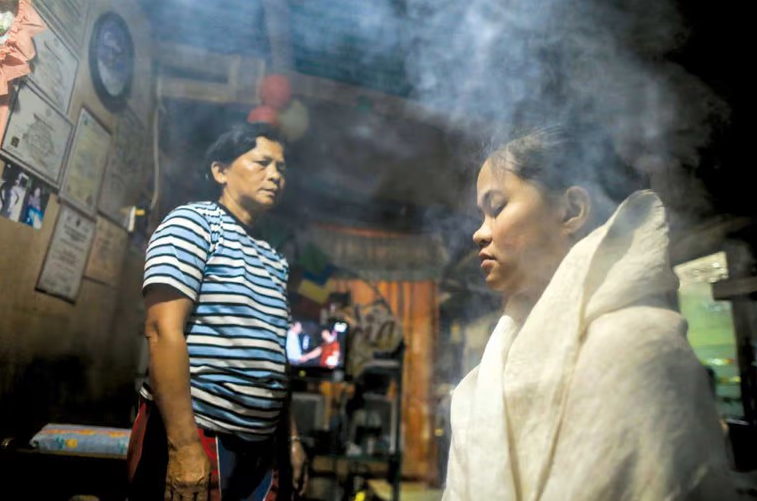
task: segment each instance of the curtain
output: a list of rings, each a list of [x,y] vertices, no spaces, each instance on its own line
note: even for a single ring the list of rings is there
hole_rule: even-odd
[[[36,55],[32,37],[46,29],[46,25],[39,16],[29,0],[19,0],[18,9],[10,27],[4,35],[5,40],[0,43],[0,138],[3,135],[9,113],[11,82],[30,73],[31,69],[28,63]]]

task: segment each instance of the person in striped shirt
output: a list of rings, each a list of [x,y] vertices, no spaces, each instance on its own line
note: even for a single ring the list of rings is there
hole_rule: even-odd
[[[149,381],[141,390],[142,401],[129,446],[130,499],[144,501],[155,499],[220,499],[221,492],[224,501],[264,499],[272,481],[274,461],[282,447],[291,447],[292,478],[299,481],[297,487],[304,490],[305,456],[287,408],[286,338],[291,318],[287,298],[288,265],[285,259],[267,243],[251,236],[250,229],[257,219],[278,201],[286,184],[284,146],[277,130],[264,123],[240,125],[222,135],[209,149],[207,177],[220,188],[219,201],[193,203],[176,208],[162,222],[150,240],[146,256],[143,289],[147,313],[146,332],[150,348]],[[289,440],[282,440],[276,430],[286,428],[290,435]]]

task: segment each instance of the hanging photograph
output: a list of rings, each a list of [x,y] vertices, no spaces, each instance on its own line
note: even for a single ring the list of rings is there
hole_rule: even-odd
[[[26,199],[31,181],[28,175],[19,168],[11,164],[5,164],[2,173],[2,178],[0,186],[0,216],[10,220],[18,222],[22,218],[24,201]]]
[[[0,163],[0,216],[32,227],[36,229],[41,229],[51,191],[49,186],[30,173],[11,163]]]
[[[74,127],[67,117],[29,85],[21,85],[13,105],[0,150],[4,155],[15,163],[33,172],[49,183],[55,188],[59,187],[67,148]]]
[[[128,232],[104,218],[98,216],[94,241],[84,276],[96,281],[107,285],[116,286],[120,277],[128,239]]]
[[[63,112],[68,112],[71,99],[77,75],[79,61],[76,56],[53,30],[49,29],[37,35],[32,39],[36,50],[36,56],[32,64],[32,72],[29,76],[29,80],[39,88],[51,102]]]
[[[121,16],[113,12],[106,12],[95,22],[89,48],[89,63],[93,84],[97,94],[101,101],[110,111],[117,112],[123,110],[127,103],[133,82],[135,65],[133,41],[128,26]]]
[[[129,217],[128,208],[135,204],[136,192],[139,188],[139,183],[142,177],[146,139],[144,128],[136,116],[131,110],[127,109],[119,118],[115,128],[112,146],[110,150],[106,171],[100,194],[98,205],[99,211],[124,228],[128,227]]]
[[[48,251],[39,278],[36,289],[40,291],[66,300],[70,302],[75,302],[79,292],[89,252],[93,243],[96,227],[95,222],[66,205],[61,205],[59,214]]]
[[[78,49],[82,48],[87,25],[87,16],[89,5],[89,0],[35,0],[35,5],[47,22],[55,27]]]
[[[111,135],[86,108],[82,107],[68,160],[65,176],[61,190],[61,197],[89,215],[95,216],[97,198],[104,173],[110,147]]]

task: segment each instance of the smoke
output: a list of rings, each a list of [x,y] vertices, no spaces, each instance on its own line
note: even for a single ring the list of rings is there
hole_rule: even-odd
[[[461,199],[472,196],[462,181],[481,160],[483,140],[499,139],[513,127],[554,124],[578,117],[609,133],[627,162],[653,176],[653,184],[668,205],[695,218],[710,209],[707,192],[689,172],[699,164],[699,150],[709,142],[714,123],[728,116],[724,104],[703,83],[669,58],[686,42],[687,32],[673,0],[379,0],[358,3],[340,0],[306,2],[299,0],[289,2],[293,45],[297,48],[303,73],[327,62],[334,79],[391,92],[409,90],[409,98],[447,119],[459,135],[444,133],[454,139],[441,154],[438,139],[418,138],[422,127],[370,112],[333,123],[322,107],[311,107],[313,155],[302,160],[327,165],[320,173],[335,184],[356,186],[368,203],[389,194],[404,199],[445,192],[444,184],[453,186],[453,195]],[[449,242],[470,244],[468,216],[451,216],[442,210],[430,210],[425,217],[427,230],[440,230]],[[418,150],[425,147],[439,168],[420,168]],[[448,201],[446,196],[435,199],[457,210],[467,204]],[[254,24],[258,14],[249,14],[245,22]],[[333,64],[340,57],[345,63]]]
[[[480,141],[500,142],[513,129],[578,121],[591,123],[610,136],[624,161],[652,177],[652,184],[666,203],[676,224],[697,219],[711,209],[709,194],[691,173],[700,162],[700,150],[709,143],[714,127],[729,115],[725,104],[705,84],[670,58],[688,41],[684,22],[672,0],[465,0],[407,0],[406,71],[414,99],[441,115],[448,116],[457,129]],[[453,256],[460,258],[472,250],[470,217],[457,214],[430,214],[426,225],[443,233]],[[603,193],[603,179],[611,179],[614,173],[603,172],[599,156],[574,168],[591,170],[583,178],[595,183],[594,192]],[[592,159],[592,152],[587,152],[582,159]],[[468,168],[470,162],[457,164]],[[466,275],[457,269],[456,276]]]
[[[681,18],[672,2],[648,0],[538,0],[531,2],[492,0],[472,0],[465,2],[438,2],[430,0],[408,0],[408,15],[414,32],[405,66],[415,92],[413,98],[436,110],[443,110],[462,121],[495,122],[505,126],[553,123],[576,116],[599,125],[613,136],[619,150],[633,162],[639,156],[652,154],[696,165],[698,149],[709,141],[713,119],[725,115],[724,106],[701,82],[665,57],[686,41]]]

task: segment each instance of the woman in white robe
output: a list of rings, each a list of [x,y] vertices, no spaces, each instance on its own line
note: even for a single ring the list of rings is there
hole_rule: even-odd
[[[720,427],[705,371],[686,342],[686,323],[672,305],[678,283],[669,263],[666,218],[662,204],[652,191],[636,191],[619,204],[613,202],[629,184],[620,172],[631,172],[616,156],[610,143],[592,129],[558,127],[530,132],[500,147],[482,166],[477,180],[477,201],[484,221],[475,234],[487,286],[503,294],[504,313],[486,346],[482,361],[456,388],[452,402],[452,439],[444,501],[519,501],[728,500],[736,496],[728,472]]]

